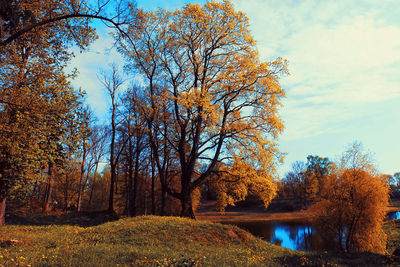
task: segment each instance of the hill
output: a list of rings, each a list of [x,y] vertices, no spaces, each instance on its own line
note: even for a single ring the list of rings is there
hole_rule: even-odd
[[[127,218],[105,223],[97,226],[86,227],[67,225],[49,225],[43,226],[21,225],[8,225],[0,228],[0,266],[119,266],[256,266],[265,265],[269,266],[296,265],[327,265],[368,264],[391,265],[396,261],[397,257],[369,254],[351,254],[333,255],[329,253],[306,253],[289,250],[264,241],[234,226],[192,220],[183,218],[171,217],[143,216],[134,218]]]

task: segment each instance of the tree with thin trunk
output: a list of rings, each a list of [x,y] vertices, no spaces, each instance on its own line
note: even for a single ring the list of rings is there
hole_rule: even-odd
[[[119,158],[124,147],[127,142],[123,142],[123,145],[118,147],[116,146],[117,134],[117,129],[119,125],[123,122],[125,118],[118,118],[118,109],[120,105],[119,102],[118,95],[124,82],[118,74],[117,66],[113,65],[109,74],[103,73],[103,78],[101,81],[109,96],[111,102],[110,131],[110,156],[109,160],[111,175],[109,196],[108,211],[110,212],[114,212],[114,195],[115,185],[117,177],[117,167]]]
[[[141,113],[143,104],[142,102],[142,98],[139,94],[140,92],[138,88],[134,86],[127,91],[122,99],[124,108],[123,112],[125,115],[125,120],[120,129],[126,137],[127,139],[127,145],[125,146],[125,150],[127,169],[128,179],[127,179],[126,202],[126,211],[129,216],[137,216],[137,198],[139,186],[139,173],[141,169],[143,169],[144,162],[143,151],[148,148],[148,143],[146,137],[146,126]]]
[[[82,199],[83,192],[85,187],[87,183],[87,178],[93,165],[92,166],[93,160],[88,158],[93,147],[91,146],[90,139],[91,135],[93,134],[90,127],[91,122],[93,116],[91,111],[88,106],[80,112],[79,117],[79,132],[80,156],[81,160],[80,161],[80,174],[78,194],[77,205],[77,212],[81,211]],[[86,181],[84,179],[86,173]]]
[[[88,205],[91,206],[93,194],[94,191],[96,186],[96,176],[98,169],[98,167],[101,161],[105,155],[106,153],[106,130],[104,126],[95,126],[92,131],[93,133],[91,136],[90,141],[92,149],[91,148],[90,154],[90,158],[91,158],[93,162],[94,168],[92,179],[90,183],[90,192],[89,201]]]

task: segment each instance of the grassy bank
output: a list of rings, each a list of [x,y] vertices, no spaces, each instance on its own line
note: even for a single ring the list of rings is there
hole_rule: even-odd
[[[230,266],[270,264],[277,266],[284,257],[301,254],[265,242],[236,227],[209,223],[180,218],[147,216],[120,220],[86,228],[68,225],[34,226],[22,226],[10,225],[0,228],[0,233],[2,248],[0,254],[0,264],[26,265],[99,266],[136,265],[159,265],[163,266],[174,265],[225,265]],[[14,242],[8,240],[19,240]]]
[[[234,226],[209,223],[180,218],[148,216],[128,219],[124,219],[86,228],[78,226],[66,225],[33,226],[25,225],[8,225],[0,228],[0,266],[115,266],[119,265],[150,266],[254,266],[265,265],[269,266],[324,265],[330,266],[343,265],[396,265],[397,257],[377,255],[365,253],[360,254],[303,253],[286,249],[261,240]],[[389,226],[394,238],[400,233],[400,222]]]

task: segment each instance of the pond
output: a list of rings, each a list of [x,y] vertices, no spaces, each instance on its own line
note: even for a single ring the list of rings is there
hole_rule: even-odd
[[[318,231],[308,224],[292,222],[259,221],[261,222],[229,222],[229,223],[237,226],[252,233],[252,234],[272,243],[278,245],[294,250],[304,251],[308,251],[326,249],[333,249],[334,244],[331,242],[325,242],[321,235]]]
[[[331,250],[336,246],[335,242],[324,240],[323,233],[321,233],[309,224],[296,222],[284,222],[272,221],[261,221],[257,222],[227,222],[227,224],[232,224],[248,231],[254,235],[262,238],[274,244],[294,250],[302,251]],[[387,213],[389,220],[400,219],[400,211]]]
[[[388,216],[390,220],[395,220],[400,219],[400,211],[395,211],[397,212],[391,212],[386,215]]]

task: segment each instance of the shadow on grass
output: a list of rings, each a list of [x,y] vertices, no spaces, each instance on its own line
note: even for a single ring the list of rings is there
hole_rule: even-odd
[[[57,213],[55,212],[47,214],[25,214],[21,213],[17,214],[8,214],[6,217],[6,224],[11,225],[73,225],[83,227],[87,227],[99,225],[107,222],[117,220],[119,218],[115,212],[114,213],[107,211],[87,211],[79,212],[74,211],[70,212]]]
[[[364,252],[364,253],[358,252],[360,253],[328,252],[315,252],[302,255],[292,255],[279,258],[278,262],[283,266],[400,266],[400,257],[392,255],[385,255],[369,253]]]

